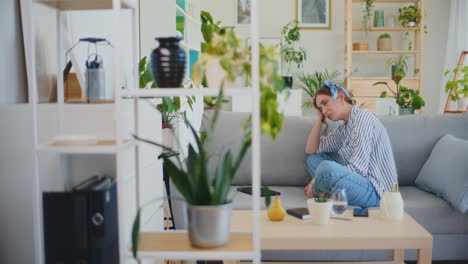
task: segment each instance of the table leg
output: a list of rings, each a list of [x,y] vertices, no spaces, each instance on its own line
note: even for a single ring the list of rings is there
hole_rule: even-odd
[[[393,259],[394,263],[404,263],[404,256],[405,252],[404,249],[393,249]]]
[[[418,258],[417,263],[420,264],[431,264],[432,260],[432,248],[421,248],[423,249],[418,249]]]

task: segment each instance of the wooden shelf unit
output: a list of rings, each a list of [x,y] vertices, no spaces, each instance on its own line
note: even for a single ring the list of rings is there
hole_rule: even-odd
[[[345,50],[344,63],[345,67],[344,72],[346,87],[355,95],[355,99],[360,103],[368,103],[366,109],[372,112],[375,112],[375,104],[382,89],[377,86],[373,87],[373,83],[380,81],[387,81],[390,85],[394,85],[390,77],[355,77],[351,76],[353,65],[353,55],[382,55],[389,54],[402,55],[406,54],[411,56],[414,62],[413,77],[408,77],[403,80],[405,86],[419,91],[423,95],[423,88],[424,71],[423,67],[424,43],[424,17],[418,25],[414,27],[405,28],[401,26],[391,27],[370,27],[369,31],[386,32],[404,32],[408,31],[413,33],[413,37],[409,36],[413,42],[413,50],[409,51],[396,50],[388,51],[379,51],[375,50],[363,51],[353,50],[353,32],[361,32],[365,31],[365,27],[353,27],[352,23],[353,19],[353,14],[352,10],[353,4],[361,3],[361,0],[345,0]],[[424,10],[425,0],[374,0],[375,4],[388,3],[413,4],[421,10]]]
[[[418,31],[421,29],[418,27],[407,27],[409,28],[401,27],[371,27],[370,26],[369,31],[375,31],[373,32],[382,31]],[[353,27],[352,30],[355,31],[364,31],[367,30],[363,27]]]
[[[353,49],[352,54],[417,54],[420,52],[416,51],[381,51],[376,51],[372,50],[366,51],[358,51],[354,50]]]
[[[419,1],[420,0],[374,0],[375,3],[415,3]],[[354,4],[355,3],[362,3],[362,0],[352,0]]]

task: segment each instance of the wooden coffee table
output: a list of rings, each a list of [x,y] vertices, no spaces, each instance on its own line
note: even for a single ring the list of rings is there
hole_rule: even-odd
[[[275,222],[268,219],[265,211],[260,212],[261,240],[261,250],[346,250],[379,249],[393,249],[395,263],[404,263],[404,249],[418,249],[418,264],[431,264],[433,242],[431,234],[415,221],[412,217],[405,213],[403,220],[397,222],[380,219],[378,210],[369,210],[369,217],[352,217],[352,211],[348,210],[345,214],[339,217],[351,219],[350,221],[331,219],[330,224],[321,226],[312,224],[310,220],[303,220],[287,215],[283,221]],[[232,231],[252,231],[252,211],[233,211],[232,226]]]

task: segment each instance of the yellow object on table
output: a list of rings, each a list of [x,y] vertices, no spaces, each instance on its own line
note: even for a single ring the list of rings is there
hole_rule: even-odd
[[[275,221],[282,221],[284,218],[286,214],[286,213],[285,209],[282,207],[281,200],[279,199],[275,199],[272,206],[268,209],[268,216],[270,220]]]

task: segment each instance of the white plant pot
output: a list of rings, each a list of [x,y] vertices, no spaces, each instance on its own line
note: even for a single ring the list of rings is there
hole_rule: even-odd
[[[167,147],[172,149],[174,144],[173,145],[174,139],[174,132],[173,128],[163,128],[162,131],[162,144]]]
[[[219,62],[219,59],[215,58],[210,58],[206,66],[206,76],[207,80],[208,88],[212,88],[217,89],[221,88],[222,83],[225,78],[226,74],[225,70],[222,68]]]
[[[450,99],[447,107],[447,111],[457,111],[458,107],[458,100],[456,101],[454,101]]]
[[[324,225],[329,223],[331,210],[332,206],[332,202],[333,201],[329,200],[326,202],[316,202],[314,198],[307,200],[308,209],[311,216],[312,223],[318,225]]]
[[[464,97],[466,98],[462,98],[458,99],[458,111],[466,111],[468,104],[468,97]]]

